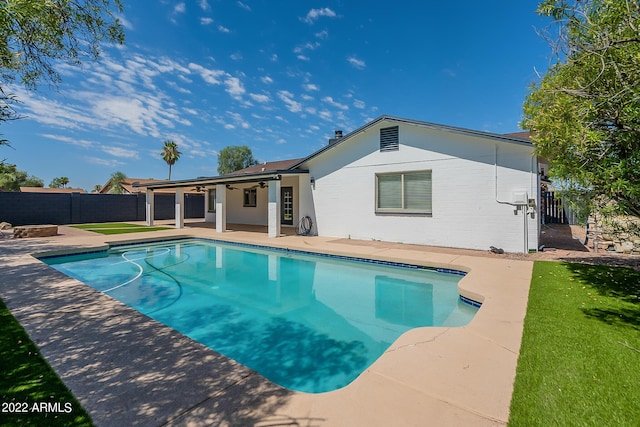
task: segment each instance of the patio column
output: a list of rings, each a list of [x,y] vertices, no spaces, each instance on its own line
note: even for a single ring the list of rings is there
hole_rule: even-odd
[[[154,193],[152,189],[147,188],[146,191],[145,215],[146,219],[146,226],[153,226],[154,222]]]
[[[226,230],[226,196],[227,190],[225,184],[217,184],[216,187],[216,230],[219,234]]]
[[[268,237],[280,237],[280,210],[281,182],[278,180],[274,180],[268,182]]]
[[[176,188],[175,199],[175,228],[179,229],[184,228],[184,188]]]

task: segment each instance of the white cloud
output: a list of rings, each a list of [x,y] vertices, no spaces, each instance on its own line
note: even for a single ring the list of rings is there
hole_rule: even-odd
[[[300,96],[303,100],[307,101],[311,101],[314,100],[314,97],[307,94],[303,94]]]
[[[179,2],[181,3],[176,4],[173,10],[175,14],[176,13],[184,13],[186,10],[186,6],[184,2]]]
[[[259,103],[266,103],[271,101],[271,99],[269,97],[269,96],[262,94],[258,94],[250,93],[249,96],[255,101]]]
[[[112,159],[108,159],[110,160],[94,157],[85,157],[85,159],[87,163],[96,164],[102,166],[106,166],[112,168],[118,167],[123,165],[126,163],[116,160]]]
[[[274,82],[272,78],[268,76],[264,76],[260,78],[263,83],[268,84],[272,84]]]
[[[120,22],[125,29],[129,30],[133,30],[134,28],[133,24],[129,21],[122,15],[118,14],[116,14],[116,16],[120,21]]]
[[[303,45],[298,46],[293,49],[294,53],[298,54],[303,52],[306,50],[314,50],[320,47],[320,43],[316,42],[314,43],[308,42]]]
[[[241,8],[247,11],[251,11],[252,10],[251,7],[241,1],[237,1],[237,5]]]
[[[318,115],[319,117],[325,120],[330,121],[332,120],[332,115],[330,111],[326,110],[323,110],[318,113]]]
[[[101,148],[103,152],[104,152],[115,157],[120,157],[130,159],[138,159],[139,155],[137,151],[120,147],[104,146],[104,144]]]
[[[199,0],[199,4],[200,8],[204,11],[206,11],[210,9],[210,6],[207,0]]]
[[[327,30],[325,30],[315,33],[315,37],[319,38],[320,39],[327,39],[329,34]]]
[[[297,59],[304,61],[310,61],[310,58],[304,55],[297,55]]]
[[[364,109],[365,107],[366,106],[364,101],[358,100],[357,99],[353,101],[353,106],[356,108],[360,109]]]
[[[86,140],[73,138],[65,135],[45,134],[41,134],[42,137],[59,141],[63,142],[80,147],[85,148],[90,148],[99,145],[99,144],[93,141]]]
[[[213,23],[213,19],[208,17],[203,17],[199,19],[201,20],[200,21],[201,25],[211,25],[209,24]]]
[[[230,59],[231,59],[235,61],[240,61],[244,58],[243,57],[242,53],[238,52],[237,52],[230,55]]]
[[[322,99],[322,101],[334,107],[338,108],[342,110],[348,110],[348,106],[346,105],[333,100],[333,98],[329,96],[327,96]]]
[[[198,74],[202,77],[204,81],[210,84],[217,85],[221,84],[219,77],[225,75],[225,72],[221,70],[214,70],[208,69],[198,64],[193,63],[189,63],[188,68]]]
[[[303,85],[303,88],[307,91],[318,91],[319,89],[319,87],[317,85],[308,83],[310,84],[307,84]]]
[[[240,81],[237,77],[230,77],[225,80],[226,92],[230,94],[233,98],[238,99],[245,93],[245,89]]]
[[[239,113],[231,112],[226,113],[231,117],[236,124],[244,129],[246,129],[250,128],[250,124],[246,121],[244,119]]]
[[[220,32],[225,33],[230,33],[230,29],[221,25],[218,25],[217,28]]]
[[[324,8],[320,9],[311,9],[304,18],[299,18],[304,22],[309,23],[307,24],[312,24],[321,17],[325,17],[334,18],[337,16],[335,12],[328,8]]]
[[[355,68],[359,69],[363,69],[367,66],[366,65],[365,61],[356,58],[352,56],[348,57],[347,58],[347,62]]]
[[[285,90],[283,90],[278,92],[278,96],[285,104],[287,108],[290,112],[296,113],[302,111],[302,105],[298,102],[293,99],[293,94]]]

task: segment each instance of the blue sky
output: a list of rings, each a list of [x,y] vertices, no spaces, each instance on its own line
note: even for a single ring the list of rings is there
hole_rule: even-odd
[[[44,85],[31,92],[17,86],[13,89],[23,103],[18,111],[27,118],[2,125],[0,132],[11,141],[13,148],[0,147],[0,158],[44,180],[46,187],[54,177],[68,176],[71,186],[90,190],[97,184],[104,184],[114,171],[123,171],[128,177],[166,179],[169,169],[160,156],[163,140],[175,140],[183,154],[172,170],[172,180],[217,175],[217,153],[228,145],[248,145],[260,162],[303,157],[322,147],[338,128],[347,133],[383,114],[497,133],[518,132],[524,98],[531,83],[548,67],[551,52],[547,43],[535,33],[547,23],[535,14],[537,1],[433,2],[404,1],[388,2],[321,0],[317,2],[250,0],[125,0],[124,22],[127,40],[123,47],[106,46],[101,62],[85,62],[82,66],[58,65],[63,81],[56,89]]]

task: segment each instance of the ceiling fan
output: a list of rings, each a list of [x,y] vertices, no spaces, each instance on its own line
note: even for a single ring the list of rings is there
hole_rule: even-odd
[[[264,188],[266,187],[266,183],[262,181],[257,184],[251,187],[248,188],[250,189],[254,189],[259,187],[260,188]]]

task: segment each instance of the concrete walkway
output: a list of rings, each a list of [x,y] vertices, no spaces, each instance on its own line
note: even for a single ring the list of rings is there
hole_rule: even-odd
[[[42,353],[99,426],[143,425],[148,426],[216,425],[229,426],[447,426],[458,425],[493,426],[506,424],[520,345],[532,267],[532,261],[481,256],[473,251],[445,250],[398,244],[314,237],[289,236],[269,240],[264,233],[237,231],[220,234],[211,229],[199,227],[146,233],[107,236],[61,227],[59,236],[45,239],[0,239],[0,296],[27,331]],[[89,287],[56,271],[34,258],[29,254],[101,247],[110,242],[179,236],[205,237],[330,253],[382,259],[465,270],[469,273],[459,284],[461,294],[484,303],[469,326],[457,328],[418,328],[405,333],[380,358],[349,386],[329,393],[307,394],[283,389],[243,366],[160,324]]]

